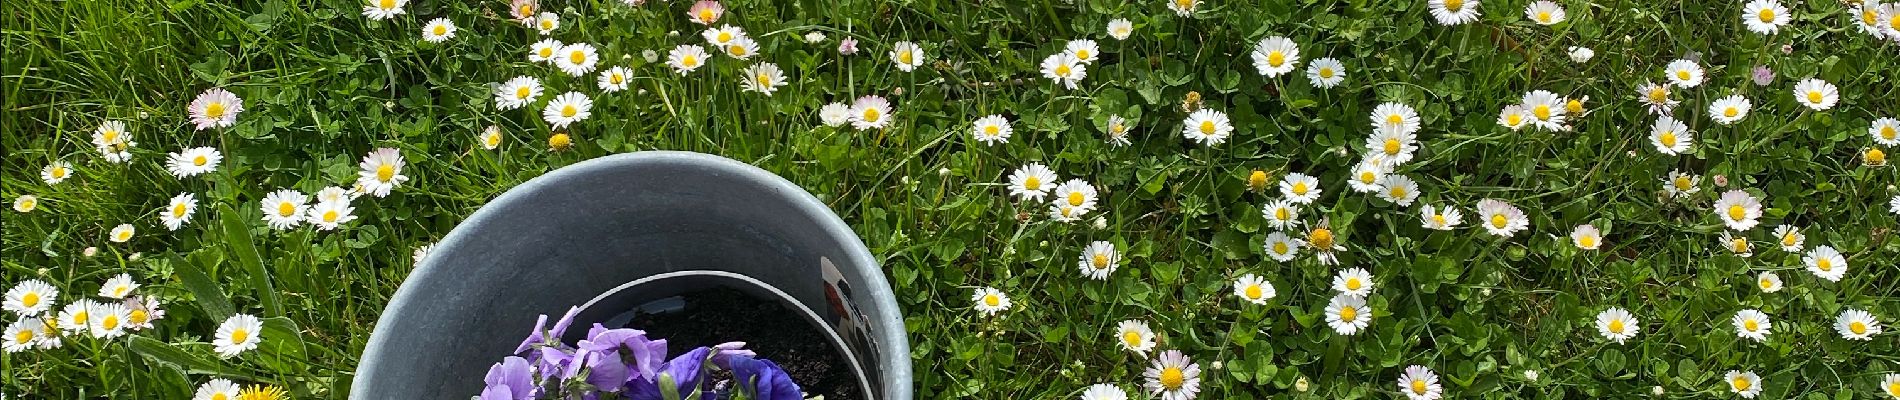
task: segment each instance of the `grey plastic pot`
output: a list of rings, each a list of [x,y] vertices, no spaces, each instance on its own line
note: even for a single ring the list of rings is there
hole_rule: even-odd
[[[557,317],[571,306],[586,304],[573,326],[585,327],[643,303],[700,287],[729,286],[763,298],[783,298],[828,334],[823,339],[841,345],[871,397],[884,400],[912,399],[910,352],[897,304],[883,272],[852,230],[823,203],[790,182],[761,169],[729,159],[697,153],[656,151],[612,155],[565,167],[529,181],[501,195],[451,231],[401,285],[379,319],[365,349],[350,391],[352,399],[466,399],[480,392],[486,368],[511,353],[541,313]],[[575,328],[568,335],[584,334],[585,328]]]

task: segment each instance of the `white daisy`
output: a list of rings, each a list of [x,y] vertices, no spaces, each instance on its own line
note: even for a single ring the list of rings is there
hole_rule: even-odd
[[[761,93],[769,97],[780,87],[788,84],[787,79],[779,67],[772,63],[761,63],[746,67],[741,71],[747,78],[742,81],[743,86],[746,90]]]
[[[561,26],[559,15],[552,12],[542,12],[536,16],[534,22],[537,32],[542,35],[548,35]]]
[[[725,9],[717,0],[701,0],[692,4],[687,13],[692,22],[709,26],[714,23],[723,16]]]
[[[70,163],[63,161],[55,161],[45,166],[41,171],[41,179],[49,185],[53,185],[58,184],[70,177],[73,170]]]
[[[1105,383],[1099,383],[1090,386],[1083,391],[1080,397],[1081,400],[1127,400],[1127,393],[1122,389],[1113,384]]]
[[[1645,84],[1638,87],[1638,100],[1645,104],[1651,113],[1663,116],[1668,116],[1679,101],[1670,98],[1670,83],[1658,84],[1651,82],[1645,82]]]
[[[1641,329],[1641,324],[1632,314],[1622,308],[1612,307],[1597,314],[1596,325],[1601,335],[1605,338],[1620,344],[1637,335]]]
[[[36,209],[39,203],[39,201],[37,197],[33,195],[21,195],[15,198],[13,205],[13,209],[17,212],[25,213],[30,212]]]
[[[1131,21],[1123,18],[1117,18],[1112,20],[1108,23],[1107,30],[1110,37],[1119,40],[1125,40],[1132,34],[1133,26]]]
[[[221,88],[211,88],[202,93],[188,105],[189,115],[197,130],[228,127],[234,125],[237,115],[244,111],[242,99],[232,93]]]
[[[1106,280],[1109,274],[1113,273],[1119,265],[1120,257],[1112,243],[1105,241],[1095,241],[1087,246],[1079,258],[1078,267],[1082,274],[1086,277],[1097,280]]]
[[[1089,64],[1099,59],[1099,47],[1095,41],[1086,39],[1069,40],[1065,45],[1064,54],[1069,55],[1082,64]]]
[[[721,47],[725,54],[739,60],[746,60],[758,54],[758,43],[754,40],[748,37],[741,37]]]
[[[1145,379],[1144,386],[1157,400],[1193,400],[1200,391],[1200,378],[1201,370],[1198,364],[1192,362],[1188,357],[1178,350],[1170,350],[1160,354],[1144,373]],[[1174,0],[1178,2],[1195,0]]]
[[[593,102],[584,94],[577,92],[567,92],[556,97],[546,104],[542,112],[543,119],[550,124],[553,129],[560,129],[568,126],[573,123],[585,120],[591,116],[591,109]]]
[[[1390,172],[1388,168],[1382,165],[1375,160],[1363,159],[1353,169],[1347,180],[1349,186],[1354,192],[1365,193],[1373,193],[1381,191],[1383,188],[1380,183],[1383,177]]]
[[[1334,296],[1325,310],[1327,324],[1337,333],[1343,335],[1353,335],[1366,329],[1372,316],[1372,310],[1368,308],[1363,297],[1353,296],[1342,293]]]
[[[1780,291],[1783,287],[1783,283],[1781,279],[1778,275],[1771,271],[1761,273],[1757,279],[1757,286],[1765,293],[1774,293]]]
[[[1752,243],[1747,240],[1746,235],[1738,235],[1730,231],[1723,231],[1719,239],[1721,245],[1728,249],[1737,256],[1745,258],[1752,257],[1753,253]]]
[[[925,55],[922,49],[917,44],[907,41],[900,41],[894,44],[888,55],[898,69],[905,72],[913,71],[917,66],[922,66],[925,59]]]
[[[103,284],[98,293],[100,297],[115,299],[123,299],[141,286],[131,278],[133,277],[128,273],[122,273],[109,279]]]
[[[1799,103],[1817,111],[1830,109],[1835,106],[1839,99],[1838,87],[1821,79],[1809,78],[1798,82],[1794,87],[1794,96]],[[1757,0],[1761,2],[1770,0]]]
[[[708,45],[720,48],[722,48],[738,39],[748,37],[743,28],[737,27],[730,25],[723,25],[717,28],[709,28],[701,32],[701,35],[706,41]]]
[[[24,318],[7,325],[4,334],[4,341],[0,343],[0,348],[9,353],[22,352],[34,348],[39,342],[40,326],[45,323],[36,318]]]
[[[1317,178],[1301,173],[1289,173],[1283,177],[1279,185],[1282,195],[1291,202],[1299,204],[1310,204],[1316,201],[1322,192]]]
[[[88,325],[91,334],[94,338],[111,339],[124,335],[129,317],[129,310],[121,303],[101,303],[95,305],[90,311],[91,320]]]
[[[1727,372],[1725,379],[1731,391],[1743,398],[1753,398],[1760,394],[1762,390],[1760,383],[1760,377],[1755,373],[1751,371],[1741,371],[1731,370]]]
[[[452,21],[446,18],[435,18],[427,23],[422,30],[422,36],[425,41],[432,43],[441,43],[453,38],[456,32],[457,28]]]
[[[1680,155],[1688,152],[1694,142],[1694,135],[1684,123],[1670,116],[1665,115],[1658,118],[1652,125],[1650,137],[1653,146],[1661,153],[1673,156]]]
[[[1700,176],[1683,173],[1677,170],[1672,170],[1663,182],[1664,191],[1671,197],[1680,199],[1689,197],[1699,191]]]
[[[1896,399],[1900,399],[1900,373],[1890,373],[1885,375],[1882,381],[1881,386],[1886,394]]]
[[[510,110],[520,108],[533,102],[542,92],[542,86],[537,79],[526,76],[518,76],[496,87],[496,105],[498,110]]]
[[[1667,64],[1665,74],[1672,86],[1684,88],[1693,88],[1700,85],[1703,81],[1704,77],[1704,70],[1694,61],[1683,59],[1678,59]]]
[[[198,387],[195,393],[193,400],[230,400],[239,399],[240,386],[226,379],[219,378],[213,379]]]
[[[138,331],[153,328],[153,321],[164,318],[165,312],[160,301],[150,296],[141,296],[128,299],[124,302],[129,310],[127,322],[127,329]]]
[[[971,300],[975,303],[975,309],[986,316],[992,316],[1011,307],[1011,302],[1007,295],[1001,291],[992,287],[977,288]]]
[[[1039,163],[1030,163],[1018,169],[1009,176],[1009,188],[1012,194],[1023,200],[1033,200],[1040,201],[1052,189],[1052,185],[1058,180],[1057,175],[1047,167]]]
[[[1431,0],[1429,11],[1433,18],[1442,25],[1449,26],[1459,25],[1477,20],[1480,15],[1478,8],[1480,4],[1480,0]]]
[[[1510,237],[1529,227],[1528,217],[1520,209],[1506,202],[1494,199],[1483,199],[1477,204],[1476,209],[1485,229],[1496,236],[1505,237]]]
[[[59,314],[57,325],[60,331],[75,333],[86,333],[90,330],[92,319],[92,310],[101,307],[98,302],[88,299],[82,299],[66,305]]]
[[[1773,0],[1755,0],[1744,5],[1742,18],[1745,26],[1751,31],[1761,34],[1775,34],[1780,27],[1787,25],[1790,21],[1789,11],[1780,2]]]
[[[1403,133],[1415,133],[1421,128],[1421,122],[1417,113],[1411,106],[1399,103],[1387,102],[1376,106],[1371,116],[1372,126],[1378,129]]]
[[[316,202],[348,202],[360,194],[350,192],[349,190],[334,186],[327,186],[316,193]]]
[[[1602,238],[1599,229],[1589,224],[1583,224],[1574,228],[1570,236],[1572,243],[1580,249],[1587,250],[1595,250],[1599,249],[1602,243]]]
[[[1416,134],[1382,129],[1375,131],[1366,138],[1364,143],[1365,153],[1364,159],[1368,162],[1376,163],[1389,169],[1397,167],[1411,160],[1418,149]]]
[[[1332,288],[1341,294],[1358,297],[1365,297],[1369,295],[1374,286],[1373,276],[1363,268],[1351,268],[1339,272],[1332,278]]]
[[[109,241],[116,243],[123,243],[129,241],[137,231],[132,224],[120,224],[111,229],[108,236]]]
[[[977,119],[973,124],[972,133],[977,141],[990,146],[999,143],[1007,143],[1013,131],[1009,121],[1000,115],[990,115]]]
[[[1554,25],[1563,22],[1566,18],[1566,14],[1562,6],[1554,2],[1546,0],[1540,0],[1529,5],[1526,10],[1526,16],[1534,22],[1540,25]]]
[[[871,95],[858,98],[851,107],[851,122],[853,127],[861,131],[865,130],[882,129],[892,124],[894,111],[889,101],[880,96]]]
[[[1278,230],[1284,230],[1293,228],[1298,226],[1302,223],[1299,218],[1299,205],[1289,200],[1282,199],[1267,203],[1262,208],[1262,214],[1268,222],[1269,225]]]
[[[129,162],[130,154],[127,150],[137,144],[131,140],[131,135],[127,132],[124,123],[120,121],[106,121],[96,128],[91,138],[92,143],[107,161],[115,163]]]
[[[222,155],[217,149],[210,147],[187,148],[168,155],[167,168],[168,172],[178,178],[183,178],[211,172],[215,172],[221,161]]]
[[[1054,197],[1053,202],[1062,206],[1077,208],[1082,213],[1092,210],[1097,204],[1098,193],[1095,187],[1082,179],[1071,179],[1056,187],[1053,193]]]
[[[363,15],[367,18],[373,20],[387,20],[405,13],[404,7],[408,0],[367,0],[367,4],[363,7]]]
[[[1554,131],[1562,131],[1565,118],[1565,108],[1562,103],[1561,97],[1552,92],[1541,90],[1535,90],[1526,94],[1522,99],[1523,106],[1529,113],[1533,120],[1533,124],[1544,129]]]
[[[599,57],[596,50],[590,43],[573,43],[562,47],[558,52],[559,56],[553,59],[555,65],[570,76],[582,76],[594,71]]]
[[[1119,115],[1112,115],[1108,118],[1105,131],[1107,135],[1104,141],[1113,147],[1120,147],[1130,145],[1130,127],[1127,120]]]
[[[1328,57],[1317,59],[1308,64],[1307,76],[1313,86],[1321,88],[1332,88],[1342,83],[1346,78],[1347,72],[1342,62],[1336,59]],[[1454,1],[1464,1],[1462,0],[1450,0]]]
[[[1053,81],[1060,84],[1069,89],[1075,89],[1080,81],[1086,77],[1086,66],[1073,56],[1064,53],[1051,55],[1044,59],[1040,65],[1042,74]]]
[[[1061,203],[1052,203],[1049,207],[1049,216],[1054,220],[1060,222],[1074,222],[1078,221],[1089,212],[1093,209],[1066,205]]]
[[[1876,120],[1871,124],[1868,130],[1869,135],[1873,137],[1875,142],[1887,146],[1900,146],[1900,119],[1888,117],[1884,117]]]
[[[1411,365],[1406,368],[1403,374],[1399,377],[1398,382],[1401,391],[1411,400],[1436,400],[1441,398],[1443,394],[1443,389],[1439,381],[1439,376],[1426,367],[1419,365]]]
[[[1334,232],[1330,229],[1330,223],[1328,219],[1323,219],[1309,230],[1305,239],[1305,243],[1315,250],[1316,259],[1323,265],[1338,265],[1337,253],[1345,250],[1344,246],[1338,242]]]
[[[561,50],[566,46],[561,42],[551,38],[546,38],[531,45],[528,58],[532,62],[552,62],[557,58]]]
[[[1234,291],[1235,295],[1248,302],[1259,305],[1263,305],[1276,296],[1276,291],[1270,282],[1261,277],[1251,274],[1246,274],[1236,279],[1234,283]]]
[[[160,221],[169,230],[176,231],[189,222],[197,207],[197,201],[193,193],[181,193],[171,199],[168,206],[158,210]]]
[[[1418,186],[1414,180],[1406,176],[1398,174],[1387,174],[1380,181],[1380,187],[1379,198],[1393,203],[1401,207],[1409,207],[1419,196]]]
[[[842,103],[834,102],[821,107],[819,114],[821,122],[827,126],[835,127],[839,127],[851,122],[853,118],[852,111],[848,105]]]
[[[1832,282],[1839,282],[1845,274],[1849,266],[1844,256],[1831,246],[1821,245],[1809,251],[1802,259],[1808,270],[1817,276]]]
[[[1757,342],[1765,341],[1766,337],[1771,333],[1772,324],[1767,315],[1756,309],[1745,309],[1736,313],[1732,320],[1737,332],[1738,337],[1753,340]]]
[[[246,314],[236,314],[225,320],[216,331],[212,344],[221,357],[228,358],[233,357],[247,351],[255,349],[264,338],[261,335],[262,323],[257,317]]]
[[[1187,17],[1192,15],[1199,4],[1200,0],[1169,0],[1167,3],[1168,7],[1175,12],[1177,16],[1183,17]]]
[[[1497,122],[1499,125],[1510,129],[1516,131],[1530,125],[1533,119],[1522,105],[1514,104],[1505,106],[1500,112]]]
[[[27,317],[37,316],[51,309],[59,294],[59,290],[46,282],[38,279],[27,279],[16,284],[5,293],[4,303],[0,303],[0,308]]]
[[[677,73],[683,76],[690,72],[703,66],[708,55],[704,48],[698,45],[692,45],[688,44],[678,46],[668,52],[668,65],[674,69]]]
[[[1261,75],[1270,78],[1279,76],[1295,69],[1300,59],[1298,45],[1286,37],[1274,36],[1262,40],[1256,44],[1251,55],[1255,67]]]
[[[1302,240],[1291,238],[1283,232],[1273,232],[1267,236],[1263,249],[1270,257],[1279,262],[1288,262],[1295,259],[1303,245]]]
[[[1421,220],[1424,228],[1438,230],[1451,230],[1461,223],[1462,213],[1450,205],[1446,205],[1441,208],[1430,205],[1425,205],[1421,210]]]
[[[633,71],[623,66],[615,66],[604,70],[600,73],[597,82],[597,87],[602,91],[611,93],[627,90]]]
[[[1231,135],[1234,129],[1225,113],[1210,109],[1204,108],[1191,113],[1184,121],[1183,136],[1192,141],[1209,146],[1221,144]]]
[[[1784,224],[1777,227],[1773,233],[1777,239],[1782,250],[1787,252],[1798,253],[1804,250],[1805,236],[1800,232],[1800,228]]]
[[[309,208],[306,217],[307,222],[323,231],[334,230],[342,224],[352,221],[356,218],[353,214],[353,207],[346,201],[321,201]]]
[[[1756,198],[1742,190],[1731,190],[1724,193],[1713,205],[1713,210],[1728,228],[1738,231],[1746,231],[1757,225],[1762,214],[1760,199]]]
[[[1586,63],[1594,57],[1595,53],[1591,48],[1578,46],[1570,46],[1568,54],[1571,60],[1575,63],[1581,64]]]
[[[1835,330],[1845,339],[1866,341],[1871,340],[1873,336],[1881,333],[1882,329],[1877,319],[1870,313],[1866,311],[1853,309],[1846,309],[1838,316],[1835,323]]]
[[[361,187],[363,192],[378,197],[385,197],[396,187],[409,180],[407,176],[402,174],[405,163],[399,150],[392,148],[379,148],[366,155],[359,164],[360,171],[357,185]]]

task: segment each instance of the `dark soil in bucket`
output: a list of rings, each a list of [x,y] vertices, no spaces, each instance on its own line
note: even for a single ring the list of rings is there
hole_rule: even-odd
[[[667,339],[669,354],[680,354],[698,347],[736,341],[747,342],[746,348],[757,353],[758,357],[778,363],[808,396],[821,395],[828,400],[863,400],[863,394],[847,361],[824,333],[805,320],[802,312],[787,308],[775,301],[762,300],[730,288],[715,288],[683,294],[684,310],[652,314],[639,311],[625,327],[647,331],[648,338]]]

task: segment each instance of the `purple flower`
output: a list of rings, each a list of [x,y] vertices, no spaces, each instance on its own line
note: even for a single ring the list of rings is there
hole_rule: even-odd
[[[847,36],[842,39],[838,48],[838,52],[842,55],[848,56],[857,53],[857,42],[854,38]]]
[[[630,389],[629,400],[678,400],[691,398],[699,388],[699,377],[709,360],[712,349],[708,347],[700,347],[666,362],[653,379],[635,379]]]
[[[751,358],[756,357],[756,353],[750,350],[744,349],[746,342],[738,342],[728,342],[713,346],[715,352],[712,356],[711,362],[716,366],[720,368],[729,370],[733,369],[731,363],[734,358]]]
[[[535,386],[530,376],[531,372],[527,360],[520,357],[510,356],[492,366],[485,378],[486,386],[480,396],[480,400],[531,400],[535,394]]]
[[[731,361],[736,384],[736,391],[746,394],[750,400],[799,400],[803,398],[802,389],[773,361],[744,357],[735,357]]]
[[[579,307],[571,307],[556,323],[552,330],[544,330],[548,316],[544,314],[537,317],[535,327],[528,337],[518,346],[514,353],[521,354],[534,345],[547,342],[550,335],[553,340],[559,340],[571,323],[579,311]]]
[[[1775,77],[1775,72],[1767,66],[1763,66],[1757,65],[1752,71],[1752,79],[1755,84],[1759,86],[1766,86],[1772,83]]]
[[[644,331],[633,329],[607,329],[596,323],[590,330],[588,339],[581,341],[580,346],[584,352],[620,354],[620,350],[624,349],[633,359],[631,365],[623,365],[630,368],[628,379],[642,378],[651,379],[659,369],[666,352],[666,340],[648,340]]]

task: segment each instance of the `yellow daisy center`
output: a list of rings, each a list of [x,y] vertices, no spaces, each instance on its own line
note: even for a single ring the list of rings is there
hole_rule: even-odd
[[[1362,183],[1369,184],[1376,182],[1377,178],[1377,174],[1369,171],[1365,171],[1360,173],[1359,179]]]
[[[1507,115],[1506,120],[1509,125],[1514,127],[1520,125],[1523,121],[1522,114],[1518,113],[1512,113]]]
[[[1070,74],[1071,70],[1069,66],[1065,65],[1059,65],[1054,69],[1055,75],[1062,77],[1066,77]]]
[[[1328,228],[1317,228],[1310,233],[1309,240],[1313,243],[1315,247],[1323,251],[1333,248],[1333,234]]]
[[[1084,194],[1080,192],[1070,192],[1067,197],[1067,201],[1070,206],[1076,207],[1080,207],[1086,201]]]
[[[913,54],[910,50],[900,51],[897,57],[900,63],[907,64],[913,63]]]
[[[1541,120],[1548,120],[1552,114],[1550,106],[1546,104],[1539,104],[1533,108],[1532,113],[1537,118]]]
[[[447,27],[443,25],[436,25],[433,29],[434,35],[438,36],[442,36],[447,34]]]
[[[1122,341],[1129,347],[1138,347],[1141,343],[1142,335],[1136,331],[1131,330],[1123,333],[1122,336]]]
[[[1170,366],[1163,368],[1159,375],[1159,383],[1167,390],[1180,390],[1185,383],[1185,374],[1179,367]]]
[[[56,167],[51,170],[50,175],[56,178],[64,178],[68,174],[68,170],[63,167]]]
[[[228,395],[224,393],[216,393],[212,395],[211,400],[230,400]]]
[[[206,156],[202,155],[196,155],[192,161],[195,166],[203,166],[207,164],[208,160]]]
[[[1508,218],[1501,214],[1494,214],[1490,219],[1491,224],[1495,227],[1500,229],[1506,227],[1508,223]]]
[[[1739,221],[1744,219],[1746,216],[1746,212],[1745,208],[1739,205],[1732,205],[1727,210],[1728,216],[1733,220]]]
[[[1444,226],[1448,224],[1448,222],[1445,216],[1441,214],[1434,214],[1432,217],[1434,224],[1440,226]]]
[[[1731,248],[1733,253],[1747,253],[1750,251],[1748,242],[1743,238],[1735,238],[1731,240]]]
[[[1266,174],[1262,171],[1256,170],[1251,172],[1248,179],[1248,183],[1251,188],[1257,189],[1262,187],[1266,184],[1267,178]]]
[[[699,59],[693,55],[687,55],[682,58],[681,64],[686,67],[694,67],[699,63]]]
[[[129,312],[129,322],[135,325],[143,324],[149,321],[149,314],[146,310],[140,309],[136,309]]]
[[[1538,15],[1538,19],[1542,22],[1549,23],[1552,19],[1552,13],[1548,11],[1540,11]]]
[[[1816,263],[1817,268],[1824,271],[1831,271],[1832,263],[1830,259],[1824,258],[1820,258]]]
[[[582,51],[575,51],[570,53],[569,59],[571,63],[577,64],[581,64],[587,61],[587,55]]]
[[[123,297],[129,289],[127,286],[121,285],[115,287],[112,292],[115,297]]]
[[[81,310],[72,315],[71,322],[71,326],[83,326],[88,322],[90,318],[87,311]]]
[[[1270,65],[1277,67],[1283,65],[1285,61],[1285,54],[1280,51],[1276,50],[1271,52],[1270,52],[1267,58]]]
[[[1679,69],[1676,74],[1678,80],[1686,81],[1691,79],[1691,72],[1686,69]]]
[[[1427,383],[1423,380],[1417,379],[1413,379],[1410,384],[1412,391],[1416,394],[1421,395],[1425,394],[1428,388]]]
[[[250,334],[247,329],[239,328],[233,330],[230,335],[230,341],[234,344],[243,344],[250,338]]]
[[[1461,10],[1463,5],[1463,0],[1445,0],[1444,5],[1445,9],[1453,12],[1457,12]]]
[[[1023,188],[1030,190],[1039,190],[1042,182],[1039,177],[1034,176],[1030,176],[1024,179]]]
[[[339,217],[339,213],[334,210],[327,210],[322,215],[322,220],[325,222],[335,222]]]
[[[996,307],[1000,306],[1000,297],[994,294],[986,294],[983,299],[984,304],[990,307]]]
[[[564,149],[570,146],[572,142],[570,136],[565,133],[558,133],[551,136],[548,140],[549,147],[556,149]]]
[[[376,176],[379,181],[388,182],[393,178],[395,173],[393,165],[389,164],[384,164],[377,167],[376,172]]]
[[[1900,398],[1900,381],[1896,381],[1887,385],[1887,390],[1889,394]]]
[[[1402,199],[1406,197],[1408,193],[1405,188],[1396,186],[1389,191],[1390,196],[1396,199]]]
[[[1897,138],[1895,137],[1900,136],[1900,131],[1897,131],[1893,126],[1889,125],[1890,126],[1883,126],[1880,133],[1883,138],[1891,140]]]
[[[533,9],[531,5],[525,5],[525,4],[519,8],[518,15],[533,15]]]
[[[709,8],[705,8],[698,11],[698,19],[703,22],[710,22],[714,20],[715,16],[713,11]]]
[[[1857,335],[1863,335],[1867,333],[1868,329],[1867,324],[1861,321],[1853,321],[1848,324],[1848,330],[1853,333]]]
[[[1675,178],[1673,182],[1674,187],[1679,190],[1687,190],[1691,188],[1693,183],[1689,177],[1685,176],[1680,176]]]
[[[1285,207],[1281,207],[1276,209],[1274,215],[1277,220],[1291,220],[1291,210]]]
[[[1731,385],[1738,391],[1748,391],[1752,386],[1752,382],[1745,377],[1738,376],[1732,380]]]
[[[1095,254],[1092,258],[1091,262],[1094,267],[1098,269],[1104,269],[1108,267],[1109,263],[1109,257],[1104,254]]]
[[[116,235],[119,241],[123,241],[128,240],[131,236],[133,232],[129,231],[121,231]]]
[[[379,0],[378,6],[382,9],[387,10],[392,9],[396,7],[396,0]]]
[[[1758,17],[1761,22],[1766,23],[1772,23],[1775,18],[1775,14],[1774,10],[1765,8],[1758,12]]]
[[[486,135],[484,138],[484,142],[486,146],[491,147],[499,146],[501,138],[500,135],[496,134]]]
[[[770,76],[766,74],[760,74],[756,76],[756,81],[760,86],[767,87],[772,86],[772,81]],[[618,78],[616,75],[614,83],[618,83]]]
[[[295,213],[295,206],[291,202],[285,201],[287,202],[281,202],[278,208],[278,212],[281,217],[289,217]]]
[[[1205,135],[1213,135],[1216,131],[1216,124],[1211,121],[1202,121],[1198,129]]]
[[[1678,138],[1674,131],[1664,131],[1659,135],[1658,140],[1664,147],[1674,147],[1678,140]]]
[[[1286,254],[1290,250],[1288,246],[1285,242],[1275,242],[1272,249],[1274,253],[1279,254]]]
[[[104,133],[103,132],[102,136],[105,142],[112,143],[116,143],[120,134],[120,131],[108,131]]]
[[[744,46],[738,45],[729,46],[729,52],[733,55],[738,57],[742,57],[748,55],[748,50]]]
[[[206,106],[205,111],[206,116],[212,118],[220,118],[226,113],[226,106],[221,102],[213,102]]]
[[[1578,242],[1581,247],[1587,248],[1596,247],[1597,239],[1595,236],[1584,236],[1580,238],[1579,237]]]
[[[1177,8],[1184,9],[1192,9],[1195,3],[1195,0],[1175,0],[1174,3]]]
[[[1091,59],[1091,54],[1088,50],[1084,49],[1079,49],[1075,52],[1075,56],[1080,59],[1086,60]]]
[[[1349,306],[1343,306],[1338,313],[1340,321],[1350,321],[1355,320],[1359,312],[1356,308]]]
[[[1566,111],[1573,113],[1581,113],[1583,110],[1583,104],[1581,100],[1576,99],[1572,99],[1566,102]]]
[[[863,113],[863,119],[868,122],[877,122],[881,117],[881,113],[878,109],[874,108],[867,108]]]
[[[562,106],[561,112],[561,116],[570,118],[575,116],[578,112],[578,108],[571,104],[567,104]]]
[[[1866,163],[1877,166],[1884,164],[1886,156],[1884,152],[1877,148],[1869,148],[1865,154]]]
[[[1656,87],[1649,90],[1648,97],[1649,101],[1653,103],[1666,103],[1668,94],[1667,90],[1661,87]]]
[[[1335,75],[1335,71],[1329,67],[1323,67],[1318,70],[1318,75],[1322,78],[1328,79],[1331,78]]]
[[[995,125],[986,125],[984,128],[984,133],[988,136],[997,136],[1000,132],[1000,128]]]
[[[172,209],[172,214],[174,218],[182,218],[187,212],[187,205],[183,203],[179,203],[174,205]]]
[[[35,292],[26,292],[22,298],[22,306],[29,308],[35,307],[40,303],[41,297],[39,293]]]
[[[1310,189],[1306,182],[1300,182],[1296,183],[1292,186],[1292,192],[1297,195],[1305,195]]]
[[[724,43],[733,40],[733,35],[729,32],[722,31],[717,34],[717,42]]]
[[[1252,299],[1258,299],[1263,296],[1263,292],[1260,286],[1256,284],[1252,285],[1248,285],[1244,290],[1244,293],[1247,298]]]
[[[14,343],[24,344],[33,340],[34,334],[31,329],[22,329],[15,334]]]
[[[1386,123],[1392,125],[1397,125],[1401,124],[1405,121],[1402,116],[1397,114],[1391,114],[1386,117]]]
[[[1357,278],[1351,278],[1346,281],[1345,285],[1348,290],[1357,290],[1363,286],[1361,280]]]
[[[1402,143],[1397,139],[1387,138],[1383,144],[1383,151],[1388,155],[1394,155],[1399,154],[1402,149]]]
[[[540,57],[545,58],[552,58],[554,49],[551,47],[543,47],[538,50]]]
[[[1783,236],[1782,243],[1785,246],[1794,246],[1798,243],[1798,238],[1795,233],[1791,232]]]
[[[1612,333],[1619,334],[1623,333],[1626,327],[1624,321],[1620,319],[1612,319],[1607,325],[1608,330]]]
[[[1723,113],[1725,117],[1734,118],[1739,114],[1739,109],[1733,106],[1729,106],[1724,109]]]
[[[1824,99],[1823,93],[1819,91],[1809,91],[1806,96],[1808,102],[1817,104],[1822,102]]]
[[[1760,279],[1759,285],[1763,290],[1770,289],[1774,286],[1774,282],[1769,279]]]
[[[108,315],[101,319],[100,327],[107,330],[113,330],[118,328],[120,323],[118,315]]]
[[[1745,330],[1751,332],[1759,330],[1759,324],[1758,320],[1752,319],[1746,319],[1743,324]]]

